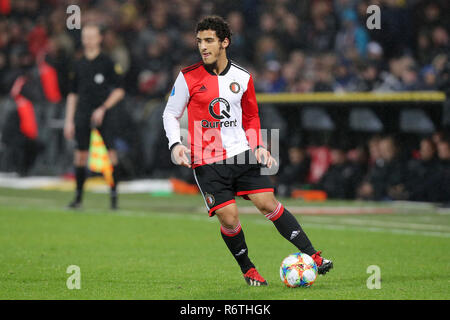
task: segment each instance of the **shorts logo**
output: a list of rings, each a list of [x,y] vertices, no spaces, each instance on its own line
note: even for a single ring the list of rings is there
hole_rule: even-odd
[[[213,195],[208,193],[205,193],[205,199],[207,203],[210,209],[215,203],[215,199]]]
[[[232,82],[229,87],[232,92],[236,94],[239,93],[240,89],[240,85],[236,82]]]

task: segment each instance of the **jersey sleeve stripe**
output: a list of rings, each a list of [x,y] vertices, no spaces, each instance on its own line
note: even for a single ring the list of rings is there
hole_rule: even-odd
[[[250,75],[250,74],[251,73],[242,67],[233,62],[231,62],[231,66],[232,65],[237,68],[245,72]]]
[[[182,69],[181,71],[184,75],[185,74],[196,69],[202,65],[203,63],[204,62],[199,62],[195,64]]]

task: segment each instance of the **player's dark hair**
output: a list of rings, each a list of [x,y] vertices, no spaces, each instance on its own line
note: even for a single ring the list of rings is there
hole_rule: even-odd
[[[230,46],[231,44],[231,39],[232,33],[228,23],[221,17],[215,15],[213,16],[208,16],[202,19],[197,25],[196,29],[196,33],[200,32],[198,31],[212,30],[216,32],[216,34],[220,41],[224,41],[225,38],[228,38]]]

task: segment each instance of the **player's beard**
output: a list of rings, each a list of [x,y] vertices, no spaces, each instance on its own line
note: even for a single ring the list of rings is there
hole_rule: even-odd
[[[204,65],[209,69],[207,70],[214,70],[218,68],[218,62],[220,58],[221,52],[224,48],[220,48],[219,51],[214,57],[215,58],[213,62],[208,62],[210,63],[205,62],[205,60],[203,60]],[[211,55],[213,55],[212,53]]]
[[[208,60],[210,61],[208,62],[204,60],[203,61],[206,66],[208,66],[208,68],[213,68],[217,66],[217,63],[219,59],[219,55],[217,55],[213,58],[215,58],[212,62],[211,59],[212,53]]]
[[[215,69],[217,69],[217,62],[218,60],[213,61],[215,62],[209,63],[204,62],[205,67],[209,70],[212,71]]]

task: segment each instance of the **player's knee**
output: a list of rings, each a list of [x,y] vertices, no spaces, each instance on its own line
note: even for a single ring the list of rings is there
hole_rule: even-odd
[[[239,224],[239,219],[237,216],[231,215],[226,217],[225,217],[222,219],[220,219],[220,222],[222,226],[228,229],[232,229],[236,228]]]
[[[231,210],[223,210],[219,212],[219,210],[215,213],[218,218],[222,226],[227,229],[232,229],[236,228],[239,224],[239,218],[236,212],[235,212]]]
[[[260,212],[265,215],[270,213],[274,211],[277,208],[278,202],[274,197],[269,197],[266,199],[264,199],[258,202],[256,205]]]
[[[117,165],[118,161],[118,159],[117,152],[113,150],[109,150],[111,151],[108,151],[108,153],[111,163],[113,166]]]
[[[86,166],[88,161],[88,154],[90,154],[86,151],[76,151],[75,153],[74,162],[75,166]]]

